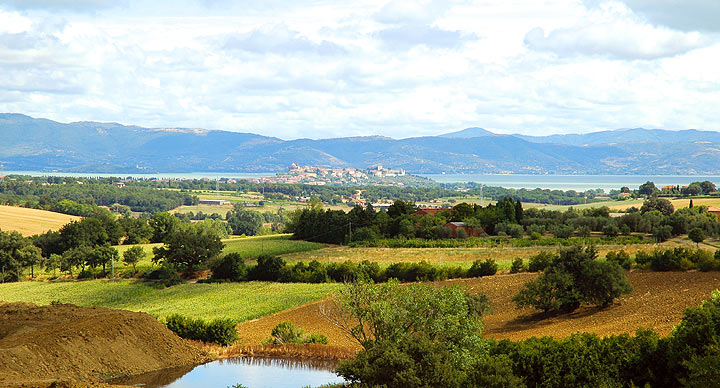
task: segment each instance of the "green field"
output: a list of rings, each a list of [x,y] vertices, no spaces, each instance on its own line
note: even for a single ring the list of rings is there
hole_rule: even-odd
[[[290,240],[290,235],[284,235],[273,235],[223,239],[225,246],[224,253],[234,252],[240,254],[244,258],[248,259],[255,258],[261,254],[280,255],[292,254],[325,248],[325,244],[296,240]],[[153,244],[122,245],[114,246],[118,251],[119,255],[118,260],[115,264],[116,273],[120,276],[132,276],[132,267],[124,264],[122,261],[123,252],[134,246],[139,246],[143,248],[147,256],[136,265],[136,270],[141,271],[150,270],[155,268],[152,262],[153,252],[153,248],[162,246],[161,242]],[[41,268],[35,267],[35,274],[46,275],[50,275],[50,273],[44,272]],[[29,275],[29,268],[24,274]],[[58,275],[57,270],[53,275]]]
[[[231,253],[229,252],[237,253],[246,258],[253,258],[262,254],[279,255],[316,250],[324,247],[324,244],[297,240],[290,240],[290,235],[272,235],[268,236],[263,236],[240,238],[236,238],[223,240],[225,247],[224,252]]]
[[[120,280],[113,282],[108,280],[64,281],[29,281],[0,284],[0,301],[13,302],[30,302],[43,305],[56,301],[84,306],[101,307],[147,312],[160,318],[176,313],[191,317],[205,319],[230,318],[239,322],[256,318],[308,303],[322,298],[339,288],[341,284],[287,284],[262,282],[207,284],[183,284],[167,288],[163,288],[148,282],[128,280]]]

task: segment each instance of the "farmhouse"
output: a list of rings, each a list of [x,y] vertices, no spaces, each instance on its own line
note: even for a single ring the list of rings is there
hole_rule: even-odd
[[[712,214],[714,214],[719,217],[718,218],[720,221],[720,208],[711,206],[707,208],[707,211]]]
[[[457,237],[458,230],[463,229],[467,237],[477,237],[479,234],[476,229],[472,229],[467,226],[465,222],[449,222],[443,226],[448,227],[452,230],[452,237],[455,238]]]
[[[447,209],[437,208],[421,208],[411,214],[416,215],[424,216],[427,215],[434,215],[441,211],[445,210]]]

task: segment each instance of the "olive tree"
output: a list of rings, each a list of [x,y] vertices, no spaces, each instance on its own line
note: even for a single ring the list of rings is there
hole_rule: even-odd
[[[157,247],[153,249],[154,256],[153,261],[166,263],[175,266],[191,271],[206,263],[212,258],[216,257],[222,250],[224,246],[218,233],[212,228],[205,227],[203,224],[180,223],[171,229],[169,233],[165,238],[165,245],[161,247]]]

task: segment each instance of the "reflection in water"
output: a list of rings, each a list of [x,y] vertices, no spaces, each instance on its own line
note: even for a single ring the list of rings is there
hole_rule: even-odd
[[[138,386],[157,387],[165,386],[171,383],[185,375],[196,367],[196,365],[188,365],[179,367],[165,369],[146,373],[138,375],[118,378],[108,381],[110,383],[120,385]]]
[[[342,382],[343,380],[331,371],[338,363],[325,361],[303,361],[273,358],[251,357],[237,357],[212,362],[194,367],[192,366],[168,369],[119,379],[111,380],[113,384],[140,386],[151,388],[194,388],[217,387],[224,388],[237,384],[241,384],[249,388],[298,388],[308,386],[316,387],[325,384]]]

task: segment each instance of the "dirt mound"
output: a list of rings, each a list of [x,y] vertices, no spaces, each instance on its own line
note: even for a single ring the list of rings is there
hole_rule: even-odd
[[[710,297],[711,291],[720,288],[720,272],[655,272],[635,271],[627,274],[634,287],[634,291],[622,298],[614,305],[604,309],[584,307],[573,313],[548,318],[539,315],[532,309],[516,310],[512,298],[526,282],[534,278],[536,274],[497,275],[489,277],[438,282],[439,285],[456,284],[464,285],[473,293],[483,292],[489,297],[493,313],[483,318],[485,326],[484,335],[490,338],[520,340],[535,336],[565,337],[577,332],[591,332],[602,336],[625,333],[632,333],[639,328],[650,328],[662,335],[667,335],[675,324],[679,324],[684,308],[697,305]],[[283,321],[293,322],[311,332],[318,332],[327,335],[331,345],[359,348],[357,344],[321,316],[320,305],[325,302],[316,302],[238,325],[239,333],[244,344],[256,344],[269,335],[274,326]]]
[[[40,306],[24,303],[0,304],[0,387],[19,382],[37,383],[63,379],[86,381],[97,381],[117,376],[138,374],[159,369],[199,363],[209,359],[206,353],[177,336],[148,314],[101,308],[78,307],[73,305]]]

